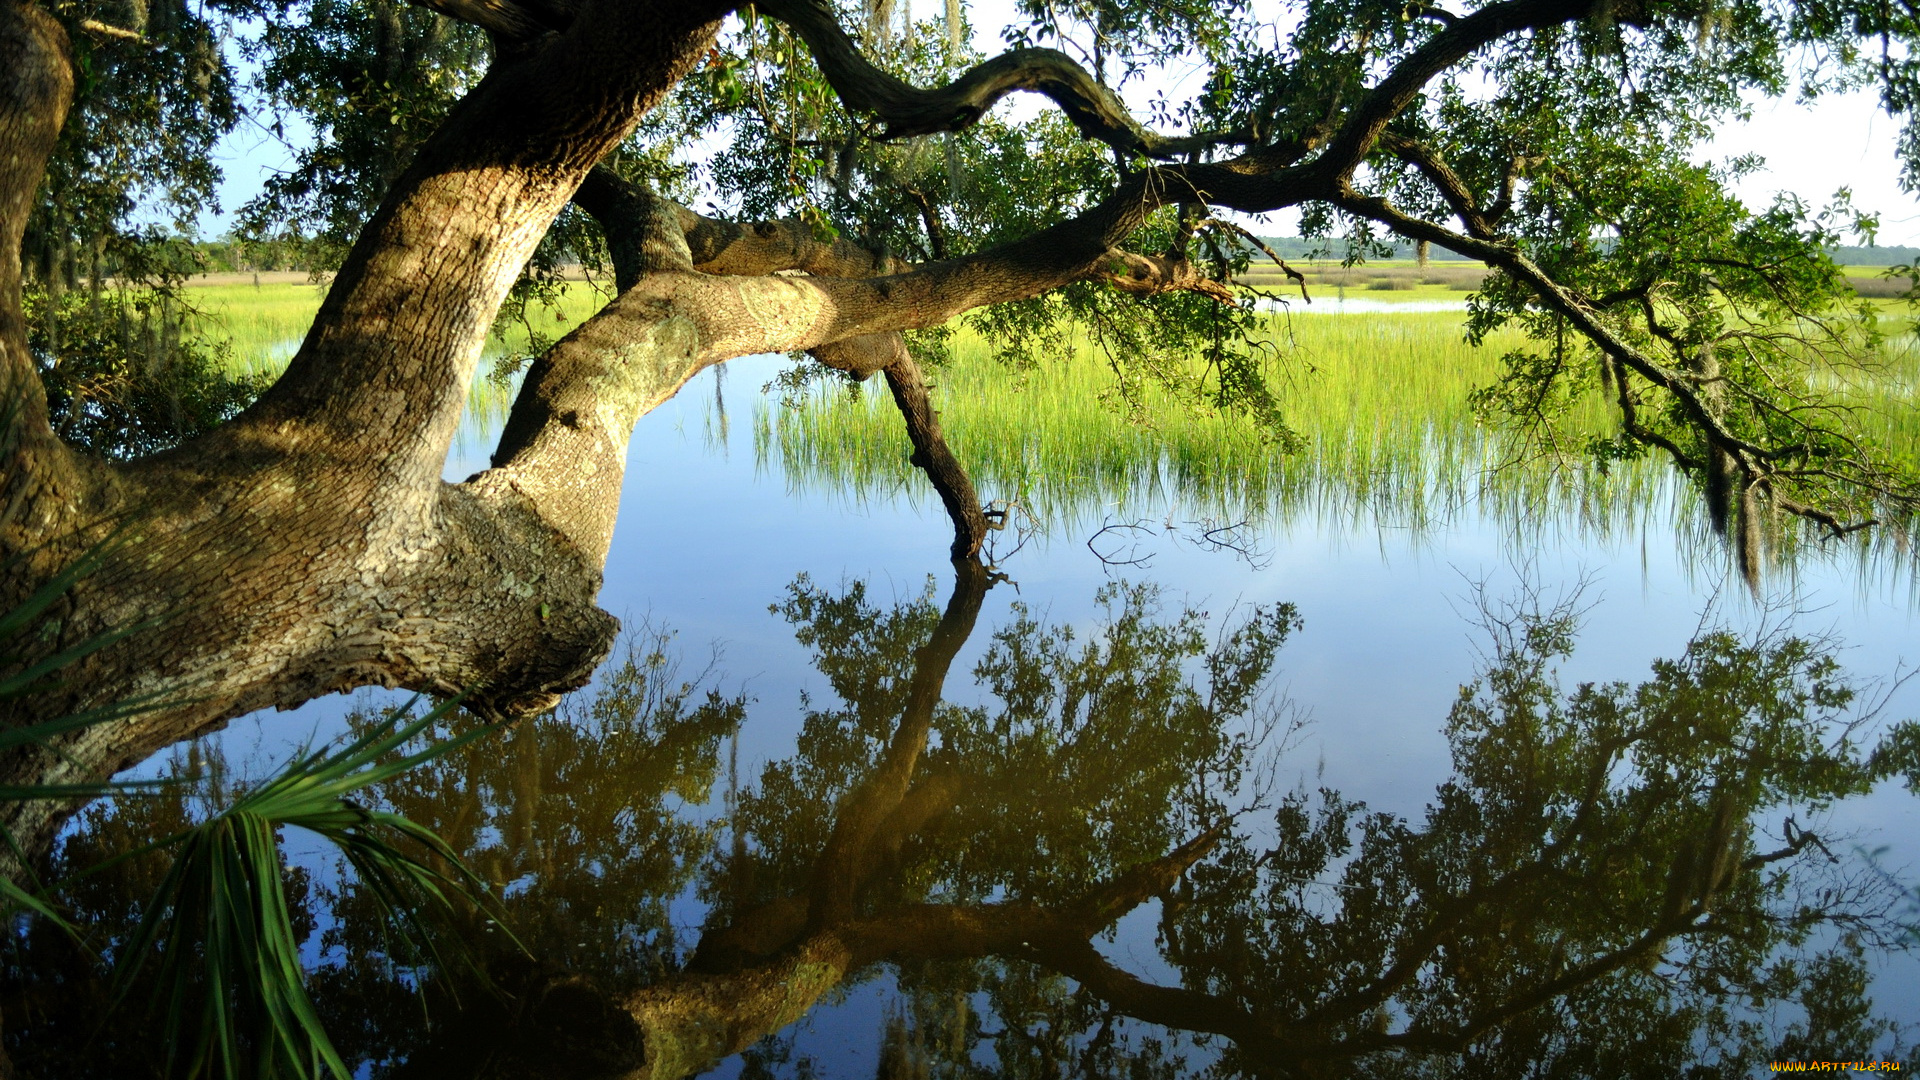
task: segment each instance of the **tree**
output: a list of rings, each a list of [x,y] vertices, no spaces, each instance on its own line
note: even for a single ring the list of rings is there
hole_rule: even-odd
[[[1839,670],[1830,641],[1707,631],[1641,681],[1561,686],[1553,669],[1574,640],[1577,604],[1488,606],[1489,659],[1447,716],[1454,769],[1416,816],[1377,812],[1329,787],[1248,796],[1293,730],[1268,678],[1300,621],[1288,605],[1255,609],[1214,637],[1201,613],[1164,611],[1154,588],[1110,588],[1100,628],[1084,637],[1021,612],[994,633],[973,673],[985,693],[967,707],[944,699],[951,665],[972,631],[991,579],[967,566],[942,612],[928,595],[880,608],[858,583],[836,591],[796,582],[781,608],[832,690],[808,705],[796,751],[730,792],[726,822],[675,810],[718,786],[721,742],[741,721],[743,705],[681,680],[648,642],[592,701],[515,730],[527,747],[474,742],[368,792],[374,805],[434,826],[467,864],[507,888],[496,910],[448,913],[488,976],[435,961],[366,917],[365,883],[315,884],[305,925],[327,927],[313,993],[352,1068],[391,1076],[681,1076],[744,1049],[766,1076],[793,1048],[766,1040],[840,990],[892,968],[905,1006],[876,1033],[892,1063],[940,1076],[1455,1076],[1484,1067],[1552,1077],[1747,1075],[1770,1056],[1854,1060],[1885,1048],[1890,1030],[1865,998],[1864,949],[1898,945],[1902,892],[1819,833],[1819,810],[1898,769],[1882,752],[1913,743],[1912,721],[1869,749],[1873,701]],[[145,1075],[154,1059],[147,1025],[115,1025],[111,1042],[69,1022],[93,988],[65,939],[27,933],[5,1000],[22,1068],[69,1075]],[[83,860],[137,844],[143,817],[180,817],[164,799],[87,810],[62,854]],[[110,952],[128,937],[146,864],[92,879],[84,894],[95,942]],[[1127,913],[1157,900],[1157,934],[1104,949],[1099,938]],[[708,907],[696,940],[682,940],[666,913],[694,886]],[[1169,974],[1149,979],[1120,958],[1153,949]],[[489,913],[520,937],[525,954],[479,923]],[[1785,1002],[1805,1010],[1785,1031],[1770,1016]]]
[[[1656,451],[1697,480],[1751,569],[1765,522],[1782,513],[1839,536],[1882,518],[1903,529],[1916,499],[1912,470],[1862,437],[1831,379],[1870,337],[1822,249],[1845,222],[1789,202],[1755,214],[1724,193],[1725,172],[1692,163],[1687,150],[1749,91],[1874,80],[1897,113],[1920,86],[1920,61],[1875,45],[1915,36],[1904,8],[1682,0],[1496,0],[1473,9],[1355,0],[1284,12],[1198,1],[1028,6],[1010,51],[976,62],[959,47],[957,5],[939,30],[900,28],[888,3],[845,12],[822,0],[762,4],[421,0],[425,9],[225,2],[192,19],[269,27],[251,42],[274,99],[315,121],[321,142],[279,210],[349,244],[323,307],[284,375],[241,414],[180,446],[120,465],[85,456],[55,435],[23,312],[25,235],[70,174],[130,132],[102,122],[100,109],[157,100],[151,130],[181,133],[140,180],[204,177],[206,134],[234,121],[225,66],[201,20],[143,27],[120,9],[6,0],[0,9],[0,366],[8,409],[0,441],[0,603],[23,596],[112,529],[125,536],[99,571],[74,587],[38,646],[43,654],[117,626],[163,617],[167,629],[128,637],[16,712],[27,721],[138,693],[168,694],[175,707],[0,764],[6,780],[96,777],[238,714],[367,683],[453,693],[487,716],[535,713],[584,680],[609,649],[617,625],[595,605],[632,426],[701,369],[745,353],[804,350],[829,368],[888,379],[925,467],[955,519],[954,555],[972,557],[988,522],[938,428],[909,335],[977,310],[1015,354],[1044,346],[1065,317],[1084,317],[1116,353],[1148,364],[1180,351],[1208,361],[1193,393],[1285,423],[1244,339],[1256,319],[1219,280],[1248,250],[1215,212],[1306,208],[1311,226],[1364,246],[1384,231],[1484,260],[1494,272],[1474,309],[1474,332],[1517,319],[1538,338],[1486,404],[1544,434],[1569,396],[1602,384],[1619,408],[1619,435],[1590,448],[1604,460]],[[489,469],[457,485],[438,479],[484,335],[526,267],[563,242],[607,251],[619,295],[533,362]],[[1156,118],[1186,133],[1159,134],[1126,113],[1108,82],[1177,56],[1205,64],[1205,89]],[[100,96],[109,53],[146,57],[167,42],[207,73],[184,98],[152,90],[154,65],[121,64],[130,97]],[[1019,128],[992,121],[988,109],[1016,89],[1044,94],[1058,116]],[[702,216],[665,196],[710,181],[758,222]],[[734,139],[695,176],[653,150],[715,131]],[[44,843],[50,811],[12,819],[15,835]],[[383,122],[395,133],[390,155],[366,149]],[[80,169],[112,192],[125,173]]]

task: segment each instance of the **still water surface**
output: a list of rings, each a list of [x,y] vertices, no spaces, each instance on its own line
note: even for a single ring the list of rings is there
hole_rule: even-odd
[[[1737,1076],[1777,1051],[1804,1011],[1754,997],[1771,958],[1861,943],[1878,1014],[1920,1023],[1920,963],[1883,948],[1920,917],[1862,863],[1863,850],[1911,884],[1920,874],[1920,802],[1894,782],[1831,799],[1858,779],[1833,744],[1838,718],[1764,717],[1765,667],[1791,633],[1830,636],[1856,684],[1885,683],[1920,655],[1913,580],[1898,570],[1810,559],[1756,602],[1683,524],[1591,535],[1574,522],[1496,523],[1469,506],[1419,534],[1341,515],[1270,525],[1229,551],[1203,541],[1177,501],[1093,509],[1000,560],[992,587],[958,578],[944,558],[949,528],[933,497],[835,497],[755,457],[745,408],[782,360],[734,361],[644,420],[634,441],[602,607],[672,639],[638,638],[637,665],[538,725],[526,725],[386,797],[439,829],[507,892],[523,936],[545,963],[630,987],[660,979],[690,958],[708,926],[746,923],[839,874],[874,919],[924,904],[1072,906],[1118,875],[1230,820],[1180,885],[1153,888],[1088,931],[1107,972],[1210,995],[1134,1003],[1167,1025],[1131,1021],[1075,986],[1091,959],[909,960],[867,968],[784,1033],[713,1075],[1188,1075],[1288,1054],[1299,1075],[1433,1075],[1529,1065],[1596,1077],[1720,1060]],[[340,1039],[370,1062],[424,1052],[367,940],[326,912],[308,954],[333,970],[319,991],[372,1019]],[[904,782],[931,802],[914,814],[889,803],[894,837],[835,863],[823,851],[839,800],[873,780],[916,737],[925,741]],[[292,744],[341,731],[344,701],[237,723],[216,744],[235,763],[281,761]],[[1572,656],[1501,650],[1480,608],[1508,615],[1566,604],[1582,613]],[[1651,681],[1656,658],[1681,658],[1704,625],[1732,631],[1643,697],[1553,711],[1551,685]],[[1287,1035],[1269,1047],[1181,1030],[1182,1016],[1225,1030],[1244,1013]],[[465,430],[449,478],[483,468],[491,431],[483,420]],[[909,684],[946,672],[942,705],[915,724]],[[1492,665],[1513,692],[1461,706],[1463,687]],[[1897,1053],[1884,1032],[1870,1046],[1808,1038],[1806,1053]],[[1920,694],[1894,689],[1882,719],[1920,716]],[[1472,1028],[1471,1050],[1400,1046]]]

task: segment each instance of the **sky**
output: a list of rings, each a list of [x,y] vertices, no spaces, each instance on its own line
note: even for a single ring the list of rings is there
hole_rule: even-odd
[[[1888,246],[1920,246],[1920,200],[1899,188],[1895,152],[1898,124],[1879,111],[1870,92],[1827,96],[1809,105],[1788,98],[1756,101],[1751,120],[1722,130],[1706,156],[1720,160],[1753,153],[1766,159],[1766,169],[1744,179],[1735,190],[1755,209],[1766,207],[1780,191],[1795,193],[1814,206],[1826,203],[1840,187],[1851,189],[1855,208],[1879,214],[1878,244]],[[224,143],[220,156],[225,175],[220,202],[228,213],[202,220],[202,235],[219,236],[230,224],[232,211],[259,192],[270,170],[286,167],[290,160],[287,150],[257,128],[245,124]],[[976,45],[986,52],[998,51],[999,30],[1013,6],[1008,0],[982,0],[969,5]],[[1269,235],[1293,235],[1297,217],[1276,216],[1261,230]],[[1015,94],[1001,109],[1030,109],[1044,106]],[[1146,100],[1134,87],[1125,96]]]
[[[1920,200],[1899,188],[1895,149],[1899,125],[1879,110],[1869,92],[1830,96],[1809,105],[1778,99],[1757,103],[1751,122],[1723,130],[1714,141],[1714,156],[1723,159],[1752,152],[1766,158],[1767,170],[1744,180],[1736,189],[1748,206],[1765,207],[1779,191],[1794,192],[1811,203],[1822,203],[1841,187],[1851,188],[1855,208],[1876,212],[1881,217],[1879,244],[1920,246]]]

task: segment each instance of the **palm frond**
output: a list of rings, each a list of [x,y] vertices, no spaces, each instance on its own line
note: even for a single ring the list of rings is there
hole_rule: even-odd
[[[279,830],[290,825],[317,834],[337,847],[392,926],[442,966],[441,936],[420,916],[421,907],[492,906],[487,887],[435,833],[398,814],[365,808],[351,794],[482,737],[492,729],[485,726],[406,755],[399,750],[456,706],[449,702],[415,719],[405,706],[346,747],[300,754],[274,777],[202,823],[141,849],[176,848],[174,861],[114,970],[119,998],[124,998],[150,957],[157,957],[171,1054],[188,1053],[167,1063],[189,1076],[214,1075],[235,1080],[244,1073],[349,1076],[309,998],[283,882]]]

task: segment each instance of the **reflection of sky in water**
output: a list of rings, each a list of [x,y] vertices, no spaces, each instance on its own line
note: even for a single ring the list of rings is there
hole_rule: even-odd
[[[1570,527],[1545,530],[1551,546],[1518,545],[1468,509],[1448,525],[1421,533],[1358,526],[1279,529],[1263,539],[1271,560],[1264,569],[1163,536],[1144,541],[1152,567],[1111,573],[1163,583],[1169,607],[1187,600],[1221,618],[1235,605],[1291,600],[1306,625],[1282,650],[1277,684],[1313,718],[1283,766],[1281,785],[1332,786],[1381,810],[1418,816],[1449,769],[1440,723],[1477,661],[1470,583],[1486,580],[1495,596],[1513,593],[1524,570],[1549,595],[1585,574],[1592,606],[1578,653],[1562,666],[1562,682],[1646,678],[1650,659],[1679,655],[1708,606],[1725,623],[1749,627],[1765,615],[1716,559],[1691,559],[1668,527],[1595,542]],[[946,595],[948,524],[932,498],[848,505],[846,500],[796,494],[774,465],[755,462],[746,415],[761,386],[785,360],[757,357],[700,378],[641,424],[630,453],[622,510],[600,604],[632,625],[644,617],[675,631],[694,671],[713,642],[722,648],[722,690],[744,690],[753,702],[740,737],[740,776],[757,777],[761,764],[791,754],[800,721],[799,691],[831,696],[788,627],[767,610],[801,571],[826,587],[863,578],[877,604],[918,595],[931,574]],[[1877,578],[1867,587],[1848,566],[1816,562],[1799,569],[1796,594],[1776,600],[1803,609],[1802,628],[1834,631],[1850,645],[1844,660],[1860,676],[1883,676],[1920,657],[1913,583]],[[966,674],[1016,599],[1055,622],[1085,622],[1093,615],[1093,594],[1111,575],[1083,544],[1097,521],[1078,532],[1032,542],[1003,566],[1014,582],[991,591],[977,631],[948,679],[948,699],[965,702],[975,693]],[[872,1075],[887,980],[867,982],[805,1021],[799,1047],[837,1075]],[[1888,864],[1920,875],[1920,801],[1891,785],[1837,809],[1834,823],[1866,846],[1893,844]],[[236,756],[284,760],[278,740],[334,730],[344,699],[334,698],[285,714],[242,720],[225,735]],[[1911,957],[1882,962],[1875,995],[1880,1007],[1910,1023],[1920,1019],[1920,967]],[[1117,962],[1144,975],[1164,975],[1152,948],[1152,906],[1126,919],[1119,940],[1103,947]],[[489,441],[483,425],[465,429],[445,475],[458,479],[485,467]],[[1920,714],[1920,688],[1909,687],[1888,712],[1890,720]],[[701,919],[699,906],[683,897],[674,920],[692,931]],[[716,389],[736,410],[730,426],[716,422]],[[1183,520],[1177,505],[1145,516]]]

